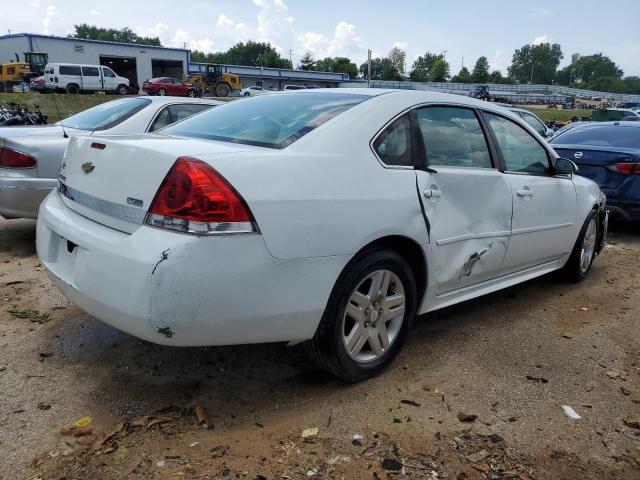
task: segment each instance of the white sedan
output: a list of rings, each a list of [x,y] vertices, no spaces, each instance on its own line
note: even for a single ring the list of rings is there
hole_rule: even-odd
[[[263,96],[226,104],[165,129],[162,134],[72,138],[59,177],[59,186],[41,206],[37,229],[37,250],[54,283],[72,301],[102,321],[151,342],[180,346],[213,345],[285,341],[291,344],[304,342],[313,360],[336,375],[351,382],[371,377],[390,363],[404,343],[414,316],[473,298],[557,270],[573,280],[583,279],[603,245],[607,228],[606,202],[596,183],[575,174],[575,164],[558,156],[520,117],[497,105],[458,96],[427,92],[369,89],[326,89]]]
[[[216,100],[202,99],[159,97],[128,97],[98,105],[71,116],[53,125],[17,127],[0,127],[0,214],[6,218],[36,218],[40,204],[52,188],[57,185],[57,175],[70,137],[100,134],[115,134],[151,132],[222,103]]]
[[[252,86],[245,88],[240,91],[240,95],[246,97],[263,95],[273,93],[273,92],[267,89],[265,89],[261,86],[255,85],[257,86]]]

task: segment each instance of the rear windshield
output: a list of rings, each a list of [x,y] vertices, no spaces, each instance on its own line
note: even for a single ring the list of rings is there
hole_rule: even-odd
[[[247,98],[238,100],[187,119],[175,125],[161,130],[162,134],[166,134],[200,138],[281,149],[286,147],[314,129],[343,112],[369,98],[364,95],[319,92],[315,93],[291,93]]]
[[[551,143],[555,144],[582,145],[613,147],[640,148],[640,128],[632,127],[616,126],[613,125],[609,126],[597,126],[571,129],[553,139]]]
[[[103,130],[111,128],[119,124],[132,116],[150,104],[152,100],[141,98],[126,98],[105,103],[91,108],[68,118],[61,122],[65,127],[86,130]]]

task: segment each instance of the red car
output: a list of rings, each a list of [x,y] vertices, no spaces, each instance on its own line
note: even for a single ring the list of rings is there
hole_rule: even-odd
[[[147,94],[163,96],[167,95],[172,96],[181,96],[196,97],[198,94],[196,86],[192,84],[183,82],[180,80],[168,77],[158,77],[144,82],[142,88]]]

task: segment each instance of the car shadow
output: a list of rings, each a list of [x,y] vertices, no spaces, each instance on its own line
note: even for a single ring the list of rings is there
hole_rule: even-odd
[[[7,220],[0,217],[0,256],[8,259],[16,257],[23,258],[35,255],[36,251],[35,239],[36,233],[36,224],[35,220],[19,219],[11,220]]]

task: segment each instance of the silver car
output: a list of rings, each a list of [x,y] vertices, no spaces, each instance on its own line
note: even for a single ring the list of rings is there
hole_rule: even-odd
[[[512,107],[508,109],[522,118],[540,135],[544,138],[548,138],[553,137],[554,133],[553,129],[549,128],[538,116],[528,110]]]
[[[101,104],[79,113],[53,125],[18,127],[0,127],[0,214],[6,218],[37,218],[39,205],[56,183],[61,161],[70,137],[91,135],[95,133],[106,134],[123,134],[151,132],[222,103],[216,100],[166,97],[129,97]]]

